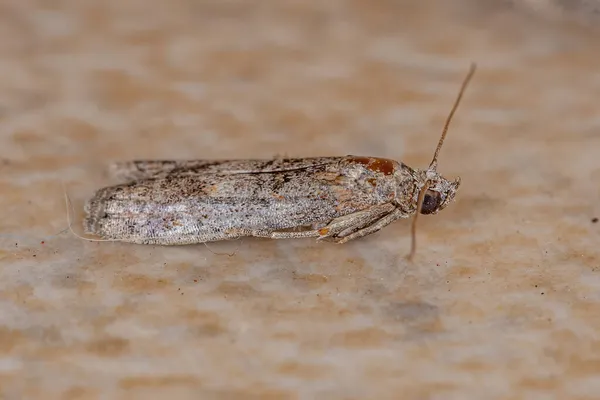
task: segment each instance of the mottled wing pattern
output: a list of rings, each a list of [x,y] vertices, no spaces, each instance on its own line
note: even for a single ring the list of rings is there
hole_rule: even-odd
[[[207,164],[189,165],[179,173],[174,173],[174,167],[168,175],[134,181],[99,190],[86,206],[87,216],[85,224],[86,232],[104,237],[145,244],[187,244],[226,239],[236,237],[235,232],[241,230],[278,230],[303,227],[326,223],[335,218],[355,212],[378,202],[372,193],[362,191],[356,187],[355,177],[347,176],[340,172],[338,165],[341,158],[311,159],[309,167],[306,160],[288,160],[254,161],[226,161],[221,163],[219,169]],[[196,166],[202,171],[216,171],[213,173],[190,173]]]
[[[110,175],[124,182],[149,178],[156,178],[177,175],[226,174],[255,173],[263,173],[296,170],[337,163],[345,157],[316,157],[314,158],[282,158],[247,160],[140,160],[116,162],[109,166]]]

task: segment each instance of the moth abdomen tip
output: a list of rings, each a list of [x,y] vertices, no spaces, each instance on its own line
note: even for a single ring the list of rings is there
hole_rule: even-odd
[[[84,210],[86,214],[83,221],[84,227],[84,231],[88,234],[98,234],[101,229],[101,221],[107,218],[106,205],[107,200],[109,199],[113,192],[112,188],[109,187],[103,188],[97,191],[94,196],[85,203]]]

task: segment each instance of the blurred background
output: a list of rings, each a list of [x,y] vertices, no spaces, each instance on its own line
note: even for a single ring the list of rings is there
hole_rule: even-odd
[[[2,0],[0,8],[0,397],[8,399],[179,398],[475,399],[526,398],[593,399],[600,393],[600,223],[600,124],[598,98],[600,91],[600,1],[402,0],[188,0],[20,1]],[[66,232],[65,188],[74,203],[74,229],[81,234],[82,203],[97,189],[111,183],[104,171],[109,161],[142,158],[171,159],[304,157],[354,154],[392,158],[416,168],[428,166],[445,119],[471,62],[479,68],[455,117],[439,161],[439,171],[450,179],[460,175],[463,181],[455,202],[438,215],[420,219],[418,259],[411,265],[402,259],[409,249],[409,222],[400,221],[372,236],[341,246],[305,241],[248,240],[172,248],[83,241]],[[235,257],[214,254],[234,251]]]

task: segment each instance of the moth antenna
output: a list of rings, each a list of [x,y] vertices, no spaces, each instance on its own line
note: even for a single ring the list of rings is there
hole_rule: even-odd
[[[448,131],[449,125],[459,105],[466,88],[470,81],[476,70],[476,63],[471,63],[469,71],[462,84],[457,97],[444,125],[441,136],[434,154],[433,158],[429,167],[429,169],[435,170],[437,167],[437,160],[444,141]]]
[[[416,239],[417,223],[418,217],[421,212],[422,206],[426,192],[429,188],[429,182],[426,182],[424,186],[421,189],[418,196],[417,205],[417,209],[412,221],[411,230],[411,248],[410,252],[407,257],[409,261],[412,261],[416,252]]]

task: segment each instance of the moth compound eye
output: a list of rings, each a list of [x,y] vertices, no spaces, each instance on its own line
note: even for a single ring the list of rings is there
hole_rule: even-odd
[[[431,214],[438,210],[441,203],[442,198],[440,193],[436,191],[432,190],[427,190],[425,194],[423,199],[423,203],[421,209],[421,214]]]

